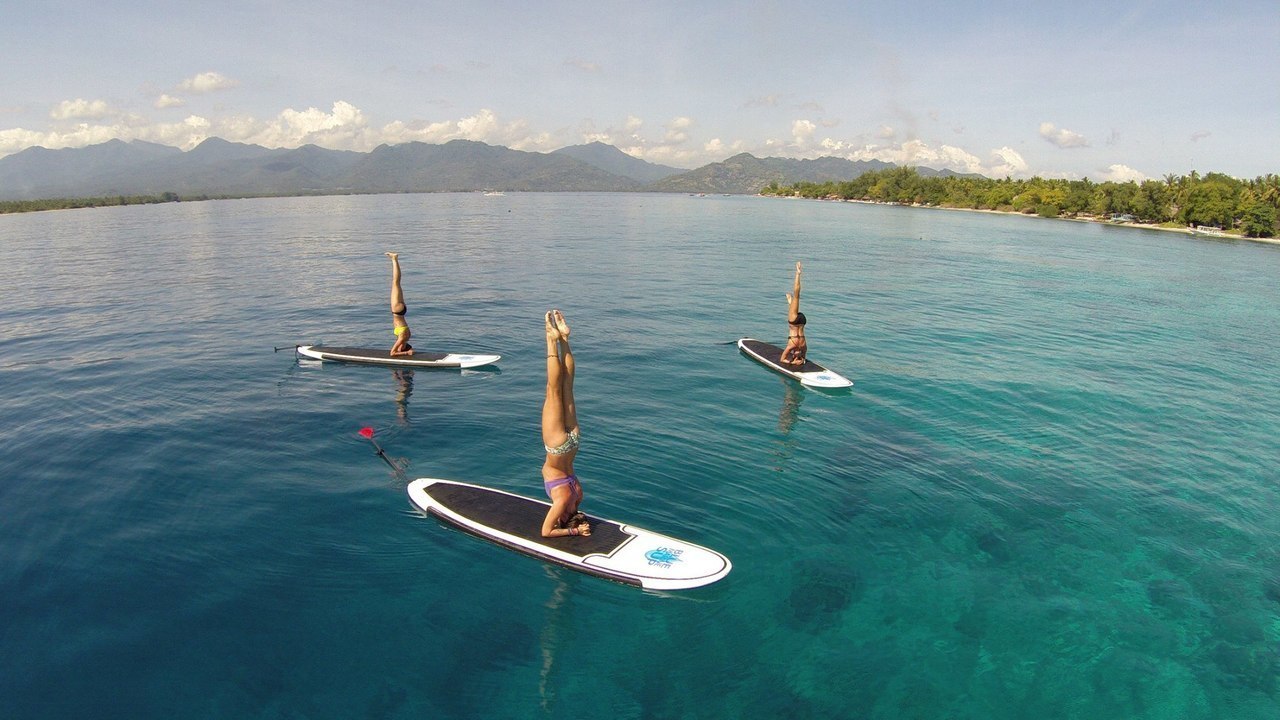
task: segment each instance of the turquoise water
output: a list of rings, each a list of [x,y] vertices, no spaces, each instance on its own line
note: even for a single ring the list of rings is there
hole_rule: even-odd
[[[1009,216],[756,198],[621,194],[465,194],[242,200],[0,216],[0,657],[0,718],[521,718],[1275,718],[1280,707],[1280,372],[1280,247]],[[576,464],[591,512],[682,536],[729,554],[735,570],[717,585],[682,593],[648,593],[555,568],[475,540],[410,512],[404,485],[357,432],[365,425],[412,476],[448,477],[538,495],[543,367],[542,311],[562,307],[573,326],[584,446]],[[301,362],[277,345],[390,343],[387,249],[401,250],[409,315],[418,348],[501,352],[497,370],[412,372]],[[729,342],[746,335],[779,342],[794,260],[804,260],[811,356],[856,380],[852,390],[824,393],[803,388],[743,358]]]

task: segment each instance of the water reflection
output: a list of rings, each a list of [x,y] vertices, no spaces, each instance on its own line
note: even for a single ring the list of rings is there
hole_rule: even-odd
[[[397,368],[392,370],[392,375],[398,387],[396,394],[397,414],[398,421],[403,425],[408,425],[410,421],[409,416],[409,399],[413,392],[413,369],[405,369]]]
[[[805,392],[800,384],[786,378],[780,378],[784,388],[783,404],[779,413],[778,428],[784,435],[788,435],[798,419],[801,406]]]

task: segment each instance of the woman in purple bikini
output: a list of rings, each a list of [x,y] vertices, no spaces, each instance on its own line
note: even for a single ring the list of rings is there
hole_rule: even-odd
[[[584,495],[581,486],[573,470],[573,460],[581,442],[573,395],[574,361],[569,344],[570,330],[560,310],[553,310],[545,314],[547,353],[547,389],[542,414],[542,439],[546,455],[542,470],[545,490],[552,503],[540,530],[543,537],[556,537],[592,534],[584,513],[577,511]]]

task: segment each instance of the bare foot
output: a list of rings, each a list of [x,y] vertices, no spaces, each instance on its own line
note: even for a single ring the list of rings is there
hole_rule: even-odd
[[[567,340],[570,335],[570,329],[563,315],[560,310],[556,309],[552,314],[557,329],[561,338]]]
[[[557,342],[560,338],[560,332],[554,323],[552,311],[547,311],[544,316],[547,341],[551,343]]]
[[[389,252],[389,251],[384,253],[385,255],[394,260],[398,258],[399,253],[395,252]]]

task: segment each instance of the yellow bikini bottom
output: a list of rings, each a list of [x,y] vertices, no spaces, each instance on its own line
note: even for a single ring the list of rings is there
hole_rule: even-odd
[[[393,329],[393,333],[398,337],[409,329],[407,325],[401,325],[403,326],[398,326]]]

